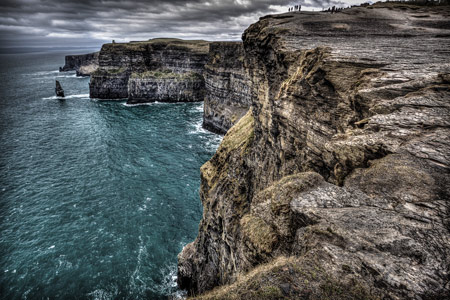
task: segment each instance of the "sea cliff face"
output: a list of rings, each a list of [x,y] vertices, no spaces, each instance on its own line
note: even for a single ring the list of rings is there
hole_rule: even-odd
[[[159,86],[158,90],[165,94],[157,95],[159,99],[165,99],[165,101],[179,101],[179,97],[172,98],[172,95],[179,95],[175,93],[166,91],[178,87],[185,87],[179,82],[172,80],[170,84],[168,78],[157,78],[156,73],[167,74],[167,70],[180,76],[176,79],[185,78],[189,81],[186,85],[192,84],[192,77],[179,75],[185,73],[201,73],[208,57],[209,43],[204,41],[189,41],[174,39],[155,39],[144,42],[114,43],[103,45],[99,57],[99,69],[91,76],[90,93],[91,98],[108,99],[115,99],[128,98],[128,90],[134,93],[130,102],[149,102],[155,101],[155,98],[145,98],[155,95],[155,86]],[[149,78],[144,79],[149,72],[153,72],[153,84]],[[129,87],[129,77],[134,74],[133,79]],[[143,89],[138,91],[137,87]]]
[[[449,7],[429,8],[404,5],[396,8],[388,4],[345,10],[339,13],[290,13],[262,18],[246,30],[243,36],[245,52],[244,63],[251,85],[251,108],[243,118],[227,132],[221,145],[212,159],[202,166],[200,195],[203,206],[203,214],[197,239],[179,254],[178,284],[194,295],[225,285],[199,297],[203,299],[396,299],[444,299],[449,296],[450,246],[450,142],[450,66],[448,60],[450,44]]]
[[[116,43],[103,45],[99,55],[99,68],[91,75],[90,88],[90,97],[101,99],[127,99],[127,104],[137,104],[157,101],[164,102],[178,102],[205,101],[203,126],[209,130],[223,134],[245,114],[250,106],[251,83],[244,67],[244,51],[242,42],[221,42],[189,41],[174,39],[156,39],[144,42]]]
[[[69,71],[76,71],[77,76],[88,76],[97,70],[98,66],[98,62],[99,52],[92,53],[79,55],[69,55],[65,57],[65,65],[62,67],[60,67],[60,72]]]
[[[134,104],[158,101],[161,102],[188,102],[203,101],[204,99],[205,91],[204,78],[199,74],[194,72],[184,73],[174,73],[169,70],[164,72],[157,72],[133,73],[128,82],[128,99],[127,103]]]
[[[209,57],[208,63],[206,64],[204,73],[206,88],[206,92],[204,106],[204,115],[203,126],[212,131],[224,134],[233,125],[247,112],[251,104],[250,89],[250,81],[244,69],[244,51],[242,42],[215,42],[210,44]]]

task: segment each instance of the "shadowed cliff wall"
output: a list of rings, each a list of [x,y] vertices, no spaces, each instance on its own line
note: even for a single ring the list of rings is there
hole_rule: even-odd
[[[250,89],[250,81],[244,69],[244,50],[242,42],[215,42],[210,44],[209,57],[208,63],[206,64],[204,73],[206,88],[206,93],[204,105],[204,115],[203,126],[209,130],[223,134],[243,116],[244,116],[251,104]]]

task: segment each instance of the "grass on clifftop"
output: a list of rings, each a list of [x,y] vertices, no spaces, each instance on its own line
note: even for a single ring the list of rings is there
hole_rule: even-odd
[[[108,69],[104,69],[98,68],[94,73],[93,71],[92,75],[117,75],[122,73],[126,71],[126,68],[124,67],[119,67],[121,68]]]
[[[209,50],[209,46],[210,42],[202,40],[185,40],[173,38],[157,38],[146,41],[132,41],[128,43],[109,43],[102,45],[107,49],[120,49],[138,51],[145,51],[148,45],[155,49],[163,49],[180,50],[191,51],[199,53],[203,53],[207,54]]]
[[[271,253],[273,249],[277,242],[277,235],[273,228],[269,225],[262,219],[256,216],[250,214],[246,214],[240,221],[240,223],[243,233],[243,235],[249,238],[252,244],[256,246],[259,249],[266,253]]]
[[[201,168],[202,178],[206,181],[209,186],[209,189],[213,189],[221,180],[221,176],[226,177],[229,166],[228,160],[235,150],[242,157],[248,150],[254,138],[254,120],[251,109],[249,109],[246,114],[232,127],[227,132],[213,158],[205,163]],[[218,173],[217,166],[221,166],[221,172]]]
[[[254,120],[251,109],[249,109],[245,116],[244,116],[232,127],[230,129],[225,136],[220,147],[226,147],[227,151],[231,151],[238,148],[238,147],[242,147],[243,152],[251,143],[253,139],[254,131]]]

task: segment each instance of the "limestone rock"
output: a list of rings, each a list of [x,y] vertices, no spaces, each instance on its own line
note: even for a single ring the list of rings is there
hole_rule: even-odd
[[[101,99],[119,99],[128,98],[129,81],[130,77],[133,73],[139,76],[148,72],[155,72],[163,70],[169,70],[173,73],[177,74],[190,73],[196,73],[201,74],[208,57],[209,42],[191,40],[193,41],[174,39],[152,39],[152,40],[141,42],[119,43],[104,44],[99,55],[99,69],[92,74],[90,82],[90,97]],[[139,97],[139,102],[151,102],[157,100],[146,96],[153,97],[154,93],[144,90],[152,85],[139,80],[134,80],[130,85],[130,91],[134,92],[130,100],[131,102],[136,101]],[[136,88],[140,86],[143,87],[143,91],[139,92]],[[183,85],[179,85],[180,89],[176,92],[181,92]],[[162,94],[159,98],[166,98]],[[172,84],[173,87],[177,86]]]
[[[306,12],[267,16],[249,27],[243,35],[245,53],[244,65],[251,82],[251,110],[228,131],[215,155],[201,169],[201,197],[203,214],[197,238],[179,254],[178,283],[193,296],[223,285],[211,292],[201,295],[199,299],[325,299],[447,299],[450,295],[450,187],[450,94],[448,50],[450,46],[448,17],[450,12],[449,6],[434,7],[385,4],[351,8],[335,14]]]
[[[244,50],[241,42],[212,42],[210,46],[208,63],[206,64],[204,73],[206,88],[204,107],[203,127],[212,131],[223,134],[243,116],[249,109],[251,102],[251,96],[250,81],[244,69]]]
[[[78,55],[67,55],[65,58],[65,65],[59,68],[59,72],[72,71],[76,71],[77,76],[88,76],[95,72],[99,65],[98,60],[99,56],[99,52],[95,52],[93,53],[84,54]]]
[[[203,101],[205,93],[204,79],[200,74],[192,72],[186,73],[174,73],[168,69],[163,71],[158,71],[139,73],[132,73],[128,82],[128,104],[132,104],[150,102],[156,101],[161,102],[188,102]]]

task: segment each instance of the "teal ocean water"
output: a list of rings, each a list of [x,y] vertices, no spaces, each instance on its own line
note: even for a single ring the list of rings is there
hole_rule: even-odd
[[[203,103],[162,104],[128,107],[122,102],[101,102],[88,99],[88,78],[77,78],[73,72],[58,73],[58,67],[63,65],[65,53],[54,52],[10,55],[0,55],[0,264],[0,294],[2,299],[163,299],[176,292],[176,257],[184,245],[195,238],[202,212],[199,196],[200,166],[211,157],[219,144],[221,137],[201,129]],[[66,100],[61,102],[54,97],[54,79],[59,80],[65,90]]]

